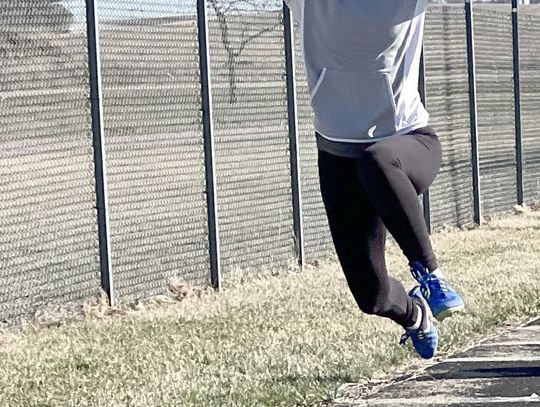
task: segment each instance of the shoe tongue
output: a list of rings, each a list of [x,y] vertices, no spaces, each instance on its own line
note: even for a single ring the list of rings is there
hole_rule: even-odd
[[[439,282],[441,281],[437,279],[432,279],[430,282],[431,285],[436,287],[437,289],[438,290],[434,290],[440,297],[445,298],[446,298],[446,292],[443,288],[443,283]]]

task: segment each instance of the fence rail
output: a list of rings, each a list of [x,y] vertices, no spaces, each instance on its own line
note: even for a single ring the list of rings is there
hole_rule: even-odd
[[[0,320],[10,324],[49,308],[76,306],[102,288],[112,300],[120,303],[164,293],[171,281],[218,286],[235,270],[257,270],[311,262],[332,253],[332,246],[318,185],[316,149],[301,49],[287,8],[278,0],[257,9],[226,0],[190,0],[179,5],[165,0],[153,2],[151,9],[127,7],[121,3],[72,0],[69,9],[52,2],[32,6],[27,1],[3,7],[0,30],[0,297]],[[512,205],[540,200],[540,127],[537,120],[540,100],[540,14],[535,6],[501,5],[477,5],[468,0],[460,5],[431,5],[427,15],[421,89],[434,126],[441,136],[445,158],[440,174],[423,201],[426,221],[431,228],[482,221],[483,215],[510,209]]]

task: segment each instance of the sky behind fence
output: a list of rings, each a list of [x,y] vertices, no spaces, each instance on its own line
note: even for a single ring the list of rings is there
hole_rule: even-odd
[[[122,1],[110,0],[100,0],[98,3],[98,15],[103,21],[116,20],[167,17],[189,15],[196,15],[197,11],[196,4],[191,0],[177,0],[173,1],[157,0],[126,0]],[[80,22],[84,21],[84,14],[80,8],[78,0],[66,0],[62,3],[76,16],[76,20]],[[283,3],[279,0],[263,0],[266,10],[276,11],[281,9]],[[240,7],[248,11],[257,11],[258,7],[247,2]]]

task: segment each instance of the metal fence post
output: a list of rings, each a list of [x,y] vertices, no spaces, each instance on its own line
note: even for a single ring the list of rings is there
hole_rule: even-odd
[[[98,22],[97,13],[97,6],[95,0],[86,0],[86,13],[89,69],[89,77],[93,142],[94,164],[96,188],[96,206],[97,210],[101,279],[101,286],[108,296],[111,305],[115,304],[112,275],[110,248],[110,236],[109,231],[107,181],[103,112],[102,96],[101,69]]]
[[[422,103],[426,106],[426,95],[425,72],[425,61],[424,50],[422,47],[422,51],[420,59],[419,76],[419,83],[418,87]],[[428,188],[423,195],[423,210],[425,222],[429,233],[431,234],[432,230],[431,217],[431,212],[430,191]]]
[[[472,4],[473,0],[465,0],[466,27],[467,47],[468,75],[469,97],[470,128],[471,134],[471,157],[472,171],[473,193],[473,219],[475,223],[481,224],[481,201],[480,178],[479,157],[478,134],[477,109],[476,88],[476,74],[475,61],[473,17]]]
[[[512,0],[512,24],[513,46],[513,72],[514,94],[515,118],[515,137],[516,159],[516,175],[517,197],[517,204],[522,205],[524,201],[523,172],[522,139],[521,106],[520,71],[520,61],[519,38],[518,5],[518,0]]]
[[[211,87],[209,45],[208,44],[208,22],[206,0],[197,0],[199,57],[200,63],[200,79],[204,144],[206,188],[209,241],[210,273],[212,287],[219,289],[222,283],[221,278],[220,245],[217,201],[216,174],[214,159],[215,155],[215,149],[213,133],[212,94]]]
[[[284,41],[285,43],[286,77],[288,112],[289,145],[290,153],[291,177],[292,194],[293,216],[293,229],[298,262],[301,267],[305,264],[305,256],[303,226],[300,172],[299,149],[298,126],[297,112],[295,62],[293,24],[288,6],[284,2],[283,7]]]

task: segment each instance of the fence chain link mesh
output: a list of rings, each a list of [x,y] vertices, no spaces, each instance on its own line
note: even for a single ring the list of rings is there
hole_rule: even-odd
[[[485,214],[510,210],[517,200],[515,153],[515,124],[513,80],[512,28],[510,4],[506,4],[499,10],[495,10],[479,5],[474,8],[477,86],[480,175],[482,208]]]
[[[53,1],[15,1],[1,0],[0,5],[0,280],[0,321],[11,323],[45,309],[54,309],[61,304],[78,303],[99,291],[99,269],[94,184],[87,59],[86,30],[79,20],[84,13],[84,1],[72,1],[69,9]]]
[[[199,76],[196,8],[196,0],[189,4],[172,0],[161,0],[130,6],[129,2],[99,2],[99,6],[105,132],[108,174],[113,282],[117,298],[123,302],[167,292],[167,285],[174,280],[192,284],[207,284],[209,280],[208,238]]]
[[[538,202],[540,198],[540,74],[540,32],[540,12],[528,6],[521,6],[520,11],[520,47],[521,69],[521,93],[522,115],[524,178],[524,200],[528,203]]]
[[[437,227],[445,224],[452,225],[459,225],[470,222],[472,218],[472,180],[470,143],[466,35],[464,10],[462,6],[433,6],[429,8],[426,18],[425,43],[426,87],[426,103],[430,116],[430,123],[439,134],[443,148],[443,165],[438,176],[430,190],[432,218],[433,227]]]
[[[282,267],[290,262],[294,255],[291,186],[287,121],[287,101],[285,77],[285,58],[281,1],[272,0],[255,4],[247,0],[208,0],[209,36],[216,158],[217,186],[217,196],[220,230],[222,267],[225,274],[240,269]]]

